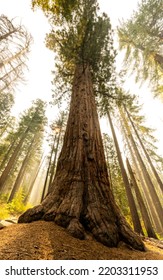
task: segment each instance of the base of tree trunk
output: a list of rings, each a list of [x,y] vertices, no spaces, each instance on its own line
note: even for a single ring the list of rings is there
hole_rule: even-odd
[[[70,216],[70,208],[65,209],[65,212],[61,212],[57,211],[55,205],[51,203],[55,201],[54,195],[50,194],[45,200],[42,205],[35,206],[34,208],[29,209],[18,218],[18,223],[28,223],[39,220],[54,221],[58,225],[67,229],[68,231],[73,237],[81,239],[86,239],[90,235],[98,241],[105,245],[109,247],[117,247],[120,241],[122,241],[129,245],[136,250],[145,251],[145,247],[140,236],[132,230],[132,228],[128,225],[126,221],[119,212],[119,208],[117,212],[117,217],[113,214],[111,219],[109,213],[110,209],[104,205],[97,207],[94,205],[89,205],[84,214],[84,212],[78,217],[74,215]],[[114,214],[116,209],[113,209]],[[78,205],[75,206],[78,207]]]

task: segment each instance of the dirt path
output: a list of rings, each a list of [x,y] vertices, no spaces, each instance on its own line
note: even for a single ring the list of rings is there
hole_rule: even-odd
[[[39,221],[28,224],[17,224],[4,228],[0,230],[0,260],[24,260],[22,259],[30,260],[84,260],[94,260],[124,260],[129,259],[156,260],[163,260],[163,249],[153,246],[151,242],[146,242],[147,252],[141,252],[129,249],[123,244],[118,248],[110,248],[106,247],[99,243],[93,240],[79,240],[72,237],[62,228],[57,226],[52,222]]]

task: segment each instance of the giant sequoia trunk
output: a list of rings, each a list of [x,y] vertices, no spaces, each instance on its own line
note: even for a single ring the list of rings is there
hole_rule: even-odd
[[[42,204],[26,211],[19,219],[19,222],[30,222],[41,219],[53,221],[57,224],[64,227],[76,238],[84,239],[87,233],[91,233],[97,240],[108,246],[112,247],[117,246],[121,239],[135,248],[135,249],[144,250],[144,246],[140,238],[130,227],[127,223],[116,205],[110,188],[102,141],[96,108],[93,91],[92,81],[89,67],[84,67],[77,65],[74,77],[70,110],[69,116],[62,149],[58,162],[55,177],[51,191],[43,201]]]

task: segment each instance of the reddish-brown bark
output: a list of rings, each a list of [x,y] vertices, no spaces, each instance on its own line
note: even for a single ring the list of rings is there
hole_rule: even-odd
[[[54,221],[57,224],[66,228],[74,236],[83,240],[89,232],[95,239],[108,246],[115,247],[122,240],[134,247],[135,249],[144,250],[144,246],[141,239],[130,227],[127,223],[116,205],[110,188],[103,148],[94,95],[93,90],[92,79],[89,67],[77,65],[74,77],[71,102],[69,116],[62,149],[57,166],[56,173],[51,191],[40,205],[28,210],[19,218],[19,222],[30,222],[41,219]]]

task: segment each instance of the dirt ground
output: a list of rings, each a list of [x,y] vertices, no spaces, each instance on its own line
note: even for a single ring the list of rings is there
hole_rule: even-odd
[[[152,242],[148,240],[145,242],[147,250],[146,252],[140,252],[129,248],[123,243],[117,248],[109,248],[95,241],[90,239],[86,240],[79,240],[72,237],[67,233],[65,229],[59,227],[52,222],[38,221],[28,224],[14,224],[8,227],[6,227],[0,230],[0,259],[3,260],[163,260],[163,249],[159,248]]]

